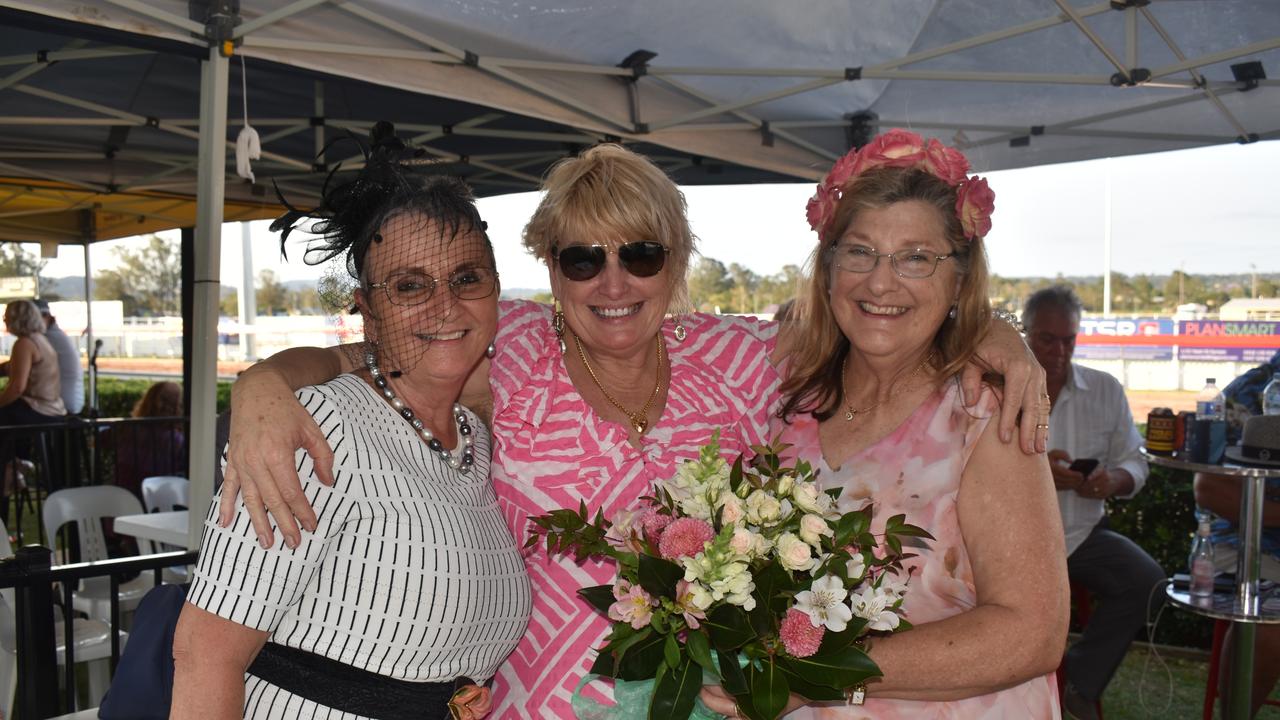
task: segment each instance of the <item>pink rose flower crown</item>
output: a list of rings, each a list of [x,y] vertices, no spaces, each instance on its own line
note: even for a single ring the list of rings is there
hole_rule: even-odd
[[[968,175],[969,162],[959,150],[944,145],[934,138],[926,140],[916,133],[900,129],[891,129],[862,147],[851,151],[835,163],[805,207],[809,226],[818,233],[820,241],[826,242],[830,223],[844,190],[853,179],[870,170],[883,167],[912,168],[928,172],[957,190],[956,210],[966,238],[972,241],[983,237],[990,231],[995,195],[984,178]]]

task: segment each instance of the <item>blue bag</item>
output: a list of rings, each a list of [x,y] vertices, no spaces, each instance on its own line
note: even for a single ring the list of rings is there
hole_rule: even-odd
[[[164,584],[155,587],[145,594],[135,611],[133,628],[120,658],[110,687],[100,704],[98,717],[104,720],[165,720],[169,717],[174,676],[172,649],[176,626],[189,586]]]

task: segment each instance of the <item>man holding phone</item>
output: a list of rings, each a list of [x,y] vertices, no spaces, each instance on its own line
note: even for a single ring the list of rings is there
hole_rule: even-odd
[[[1080,640],[1068,649],[1065,661],[1067,682],[1063,700],[1065,716],[1082,720],[1097,718],[1097,703],[1139,629],[1145,625],[1149,604],[1154,610],[1164,597],[1152,591],[1167,578],[1163,569],[1133,541],[1106,528],[1105,501],[1109,497],[1130,498],[1142,489],[1149,468],[1140,453],[1141,441],[1121,385],[1111,375],[1072,363],[1082,309],[1080,300],[1069,286],[1056,286],[1037,291],[1027,300],[1022,317],[1030,347],[1045,370],[1051,407],[1047,448],[1065,530],[1069,577],[1072,585],[1088,588],[1096,605]]]

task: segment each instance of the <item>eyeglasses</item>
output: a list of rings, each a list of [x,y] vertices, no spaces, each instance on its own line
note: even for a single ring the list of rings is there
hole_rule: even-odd
[[[835,260],[835,266],[843,271],[857,273],[869,273],[877,267],[880,258],[885,257],[889,258],[894,272],[900,277],[914,279],[928,278],[934,274],[940,261],[953,257],[954,253],[943,255],[936,255],[925,249],[905,249],[890,253],[880,253],[869,247],[861,245],[838,245],[831,248],[831,252]]]
[[[438,281],[429,274],[413,271],[404,271],[390,274],[384,282],[368,284],[369,289],[380,288],[384,290],[389,301],[398,306],[415,306],[427,302],[434,294]],[[460,300],[477,300],[487,298],[493,294],[497,285],[498,273],[493,268],[477,267],[456,271],[449,276],[447,286],[454,297]]]
[[[607,262],[607,254],[615,252],[602,245],[572,245],[561,249],[553,245],[551,253],[565,277],[573,281],[587,281],[600,274]],[[651,277],[658,274],[663,268],[670,249],[654,241],[638,241],[619,245],[616,252],[623,268],[636,277]]]

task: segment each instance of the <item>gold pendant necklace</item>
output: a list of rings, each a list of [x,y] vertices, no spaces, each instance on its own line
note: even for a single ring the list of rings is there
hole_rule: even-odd
[[[656,337],[656,345],[657,367],[655,388],[643,407],[636,413],[631,412],[612,396],[599,380],[592,367],[582,344],[577,335],[570,330],[580,358],[594,383],[608,401],[625,415],[630,420],[632,427],[638,435],[643,435],[647,430],[649,426],[647,415],[654,401],[660,393],[662,388],[662,372],[664,353],[664,345],[660,332]]]
[[[860,409],[855,409],[850,401],[846,403],[846,411],[844,417],[847,422],[853,421],[858,415],[867,413],[882,404],[882,401],[878,401],[870,405]],[[934,353],[931,351],[927,357],[907,376],[903,378],[903,382],[909,381],[913,378],[932,360]],[[848,354],[842,361],[842,382],[848,383],[845,379],[847,375],[847,364]],[[850,394],[846,391],[845,396],[849,397]]]

